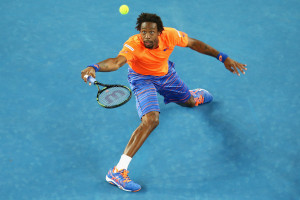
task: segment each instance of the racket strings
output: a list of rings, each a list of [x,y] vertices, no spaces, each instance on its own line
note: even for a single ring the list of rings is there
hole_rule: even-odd
[[[100,104],[105,107],[114,107],[122,104],[126,102],[130,99],[131,95],[131,93],[129,89],[125,87],[116,86],[118,87],[114,87],[106,88],[99,93],[97,99],[99,103]]]

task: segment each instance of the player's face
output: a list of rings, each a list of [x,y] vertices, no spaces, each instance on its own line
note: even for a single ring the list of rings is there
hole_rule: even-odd
[[[154,49],[158,47],[158,38],[159,34],[157,28],[157,24],[152,22],[144,22],[141,24],[141,28],[140,33],[142,37],[144,44],[145,47],[150,49]]]

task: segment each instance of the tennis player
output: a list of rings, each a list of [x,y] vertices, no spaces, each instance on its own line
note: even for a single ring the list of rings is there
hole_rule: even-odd
[[[155,14],[141,13],[137,19],[136,28],[139,32],[139,34],[134,35],[125,42],[123,48],[117,57],[107,59],[94,65],[89,66],[81,72],[82,79],[87,82],[85,75],[91,76],[95,78],[95,72],[108,72],[117,70],[127,62],[129,66],[128,71],[128,80],[136,99],[136,106],[141,123],[133,133],[117,165],[109,170],[105,180],[125,191],[138,192],[142,187],[130,179],[128,175],[128,167],[133,157],[153,130],[158,126],[160,110],[157,97],[157,93],[163,96],[166,104],[173,102],[185,107],[192,107],[211,102],[213,98],[209,92],[203,89],[199,89],[189,90],[187,86],[176,73],[173,62],[169,61],[169,57],[175,46],[188,47],[200,53],[214,57],[221,61],[229,71],[240,76],[240,72],[244,74],[247,69],[245,64],[238,63],[225,54],[198,40],[191,38],[185,33],[172,28],[164,27],[160,17]]]

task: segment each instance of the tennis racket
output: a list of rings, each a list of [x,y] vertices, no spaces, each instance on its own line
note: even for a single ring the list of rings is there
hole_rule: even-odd
[[[99,82],[97,82],[97,80],[91,76],[85,75],[84,77],[91,83],[97,86],[98,90],[97,97],[97,101],[99,105],[105,108],[115,108],[120,106],[123,105],[129,101],[132,95],[132,94],[131,90],[127,87],[126,86],[117,84],[113,85],[103,84]],[[101,89],[100,90],[100,86],[105,87]]]

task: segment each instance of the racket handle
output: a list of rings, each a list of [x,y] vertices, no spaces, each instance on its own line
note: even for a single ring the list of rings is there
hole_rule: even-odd
[[[89,82],[94,84],[96,81],[96,79],[91,76],[85,75],[86,78],[87,76],[87,81],[89,81]]]

